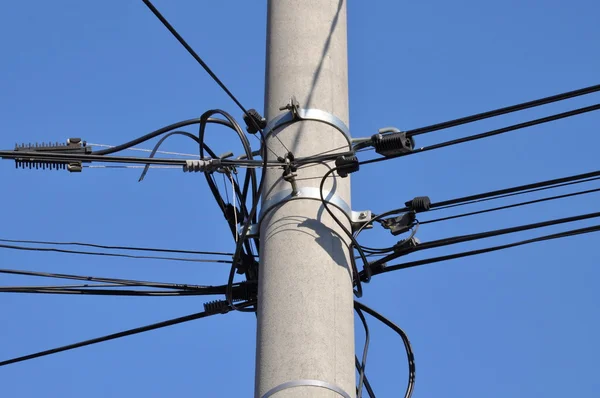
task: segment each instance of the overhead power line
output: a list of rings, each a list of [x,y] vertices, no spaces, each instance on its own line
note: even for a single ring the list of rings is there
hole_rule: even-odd
[[[418,251],[430,249],[487,238],[529,230],[578,221],[600,217],[600,212],[595,212],[574,216],[528,224],[478,233],[445,238],[419,244],[415,246],[400,249],[391,254],[380,259],[371,264],[373,267],[407,254]]]
[[[120,332],[63,346],[23,356],[10,359],[0,362],[0,367],[53,354],[103,342],[162,328],[190,321],[207,317],[216,314],[212,312],[203,311],[189,315],[168,320],[136,328],[130,329]],[[243,307],[254,303],[237,304]]]
[[[517,130],[574,116],[598,110],[600,109],[600,104],[596,104],[591,106],[580,108],[574,110],[553,115],[497,129],[482,133],[443,142],[424,147],[417,148],[410,152],[401,153],[391,156],[376,158],[360,162],[360,165],[364,165],[415,154],[456,145],[489,137]]]
[[[600,85],[595,85],[547,97],[510,106],[489,111],[468,116],[448,121],[427,126],[406,131],[408,137],[414,136],[427,133],[458,126],[490,118],[523,110],[581,96],[600,91]]]
[[[34,271],[7,269],[0,269],[0,274],[9,274],[18,275],[39,277],[59,279],[76,280],[106,283],[116,284],[126,286],[140,286],[158,288],[165,288],[185,290],[200,290],[213,288],[213,286],[205,286],[199,285],[159,282],[155,282],[104,277],[86,276],[67,274],[54,273]]]
[[[14,243],[37,244],[63,246],[75,246],[90,247],[114,250],[144,251],[149,252],[161,252],[168,253],[189,254],[204,255],[227,256],[231,257],[234,253],[227,252],[205,251],[186,250],[144,247],[124,246],[119,246],[96,244],[92,243],[76,242],[43,241],[34,240],[0,239],[0,242]]]
[[[566,237],[591,233],[600,231],[600,225],[597,225],[589,227],[576,229],[554,234],[546,235],[536,238],[524,240],[508,244],[494,246],[486,248],[430,258],[403,263],[389,266],[385,265],[372,269],[372,275],[394,271],[423,265],[465,257],[502,250],[523,245],[550,240],[558,239]],[[364,274],[363,278],[367,276]]]
[[[595,189],[587,190],[575,192],[567,194],[559,195],[533,200],[502,206],[476,211],[470,212],[429,220],[423,221],[419,221],[419,224],[422,225],[459,218],[492,212],[534,204],[539,203],[560,199],[593,193],[600,191],[600,187]]]
[[[52,248],[34,247],[19,246],[0,244],[0,249],[8,249],[26,251],[52,252],[68,254],[103,256],[139,259],[149,259],[173,261],[193,262],[204,263],[218,263],[231,264],[232,260],[210,259],[182,258],[176,257],[148,256],[132,255],[128,254],[82,251]]]

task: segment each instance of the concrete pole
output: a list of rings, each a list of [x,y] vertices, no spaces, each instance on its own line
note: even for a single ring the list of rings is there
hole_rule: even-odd
[[[286,397],[337,397],[345,395],[332,391],[338,389],[351,396],[355,396],[353,295],[347,238],[317,200],[301,199],[286,202],[266,215],[261,224],[260,235],[261,248],[259,280],[257,354],[255,396],[262,397],[273,389],[281,391],[267,396]],[[282,112],[278,109],[289,103],[291,95],[295,96],[302,108],[314,108],[331,113],[348,125],[348,95],[346,5],[344,0],[269,0],[268,6],[266,92],[265,105],[266,116],[269,121]],[[347,150],[347,141],[340,132],[322,123],[303,121],[287,127],[277,134],[283,145],[275,137],[268,138],[267,145],[279,156],[285,156],[287,146],[296,158],[313,155],[341,147],[338,151]],[[266,175],[263,204],[283,190],[291,190],[290,183],[282,180],[282,169],[270,169]],[[331,165],[317,165],[298,169],[298,188],[318,187],[322,177]],[[327,197],[329,191],[350,205],[350,178],[330,178],[324,189]],[[340,219],[347,223],[346,217],[339,215]],[[270,160],[276,158],[269,151]]]

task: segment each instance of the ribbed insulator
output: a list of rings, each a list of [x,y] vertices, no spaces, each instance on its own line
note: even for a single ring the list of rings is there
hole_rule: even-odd
[[[229,312],[230,309],[228,304],[227,301],[223,300],[216,300],[210,302],[204,303],[204,309],[206,313],[214,314],[219,313],[225,314],[225,313]]]
[[[386,156],[392,156],[413,151],[413,144],[410,138],[407,138],[405,133],[401,132],[399,133],[392,133],[383,135],[381,134],[377,134],[372,137],[373,145],[377,153]]]
[[[421,212],[430,210],[431,202],[429,197],[427,196],[423,196],[419,197],[416,197],[411,201],[407,203],[408,208],[409,207],[416,212]]]
[[[67,165],[66,163],[38,160],[21,160],[15,159],[15,167],[25,169],[40,169],[46,170],[44,169],[53,170],[62,170],[66,169]]]

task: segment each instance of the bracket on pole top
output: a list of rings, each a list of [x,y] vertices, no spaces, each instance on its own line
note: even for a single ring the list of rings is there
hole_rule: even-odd
[[[287,110],[291,111],[294,119],[300,119],[299,111],[300,107],[300,105],[295,96],[292,95],[290,98],[290,102],[284,106],[280,107],[279,110],[282,111]]]

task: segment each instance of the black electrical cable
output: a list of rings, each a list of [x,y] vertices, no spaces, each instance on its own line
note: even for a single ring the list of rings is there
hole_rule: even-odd
[[[93,152],[97,155],[106,155],[119,152],[154,138],[168,132],[184,127],[200,123],[200,118],[195,118],[174,123],[170,125],[166,126],[123,144],[107,149]],[[219,119],[213,118],[208,122],[211,123],[220,124],[228,127],[232,127],[227,121]]]
[[[363,262],[364,269],[368,268],[369,263],[362,249],[362,248],[353,235],[339,219],[335,215],[328,205],[328,201],[324,199],[324,194],[323,190],[325,182],[328,176],[339,170],[336,166],[325,173],[321,180],[319,187],[320,200],[324,208],[336,223],[341,228],[351,241],[350,250],[351,255],[350,258],[353,271],[353,276],[354,284],[356,284],[356,289],[354,293],[356,297],[362,297],[362,286],[358,270],[355,263],[352,249],[356,248]],[[350,224],[351,222],[348,215],[347,216]]]
[[[410,342],[406,333],[402,329],[379,313],[363,304],[355,300],[354,303],[354,307],[369,314],[396,332],[402,339],[407,356],[409,377],[408,378],[408,384],[404,396],[406,398],[410,398],[413,392],[416,373],[416,368],[414,358],[414,356]]]
[[[86,346],[120,338],[136,334],[182,323],[215,315],[215,313],[203,311],[189,315],[168,320],[112,334],[92,339],[39,352],[19,357],[14,358],[0,362],[0,367],[15,363],[33,359]],[[249,303],[237,304],[242,307],[253,305],[254,303],[247,302]]]
[[[0,287],[0,293],[42,294],[56,294],[67,295],[72,294],[102,296],[126,296],[130,297],[139,296],[148,296],[163,297],[186,296],[217,295],[224,293],[224,288],[218,291],[213,292],[188,290],[177,291],[173,290],[156,290],[152,291],[136,290],[106,289],[76,288],[61,289],[45,287]]]
[[[115,250],[143,251],[152,252],[162,252],[169,253],[190,254],[205,255],[226,256],[232,256],[234,253],[226,252],[202,251],[186,250],[155,248],[141,247],[121,246],[103,245],[90,243],[76,242],[39,241],[33,240],[0,239],[0,242],[14,243],[37,244],[63,246],[73,246],[90,247]]]
[[[204,138],[206,125],[204,121],[209,119],[212,114],[220,114],[226,118],[231,124],[241,140],[246,156],[249,160],[253,160],[251,147],[239,125],[232,116],[225,112],[220,110],[209,110],[202,115],[199,130],[198,139],[200,155],[202,157],[205,150],[210,151],[204,142]],[[258,203],[258,188],[256,185],[256,175],[253,169],[249,175],[247,172],[242,193],[238,195],[240,202],[244,204],[241,208],[242,212],[241,220],[245,219],[254,223],[256,222],[256,211],[251,215],[246,206],[248,185],[250,180],[252,183],[252,203]],[[214,197],[226,218],[228,217],[227,210],[216,184],[212,177],[212,173],[204,173],[206,178],[207,183]],[[253,256],[251,244],[248,240],[243,239],[242,244],[245,249],[248,256]],[[238,225],[230,223],[231,232],[235,239],[238,239]],[[236,267],[239,260],[239,256],[243,249],[238,254],[234,253],[234,258],[232,262],[232,268]],[[233,301],[228,301],[233,308],[236,308]],[[249,269],[246,273],[247,280],[250,276]],[[258,239],[254,240],[258,248]],[[232,284],[234,278],[230,278]]]
[[[553,179],[507,188],[466,196],[460,197],[439,202],[430,203],[430,211],[440,210],[461,205],[476,203],[486,200],[490,200],[539,191],[547,189],[551,189],[600,179],[600,169],[596,171]],[[402,208],[394,209],[379,215],[382,218],[395,214],[405,212],[410,210],[407,206]]]
[[[231,264],[231,260],[209,259],[181,258],[175,257],[149,256],[143,256],[115,253],[92,252],[88,251],[81,251],[62,249],[52,248],[30,247],[0,244],[0,249],[9,249],[27,251],[31,251],[52,252],[70,254],[91,255],[139,259],[152,259],[174,261],[209,263],[220,263]]]
[[[114,156],[109,156],[90,154],[76,154],[60,153],[13,151],[0,151],[0,157],[10,159],[43,160],[49,161],[78,162],[124,163],[141,164],[174,165],[182,166],[186,165],[186,159],[155,158],[151,159],[142,157]],[[280,163],[276,162],[265,162],[254,160],[238,160],[220,159],[222,167],[230,166],[254,168],[255,167],[281,167]]]
[[[207,286],[186,284],[159,282],[154,282],[113,278],[86,276],[68,274],[52,273],[22,270],[4,269],[0,269],[0,274],[6,274],[41,277],[60,279],[76,280],[108,283],[117,284],[125,286],[138,286],[158,288],[166,288],[184,290],[194,290],[199,289],[212,288],[212,286]]]
[[[267,168],[266,142],[264,133],[262,129],[258,129],[258,133],[260,133],[262,141],[262,155],[263,167],[261,171],[261,176],[256,196],[253,200],[252,206],[248,216],[243,224],[242,231],[239,236],[236,244],[236,248],[234,253],[232,265],[230,269],[225,297],[228,304],[234,310],[242,312],[255,312],[257,308],[242,308],[234,304],[232,292],[234,278],[237,265],[240,260],[240,256],[242,252],[243,245],[257,211],[259,198],[262,193],[265,181],[266,170]],[[257,242],[256,246],[259,247]]]
[[[600,91],[600,85],[595,85],[539,99],[518,104],[468,116],[448,121],[406,131],[406,135],[410,137],[449,128],[490,118],[527,109],[544,105]]]
[[[600,212],[595,212],[574,216],[528,224],[478,233],[473,234],[463,235],[426,242],[403,250],[399,250],[372,263],[371,266],[375,268],[380,265],[404,255],[418,251],[430,249],[487,238],[529,230],[578,221],[600,217]]]
[[[365,341],[363,349],[362,357],[359,369],[359,380],[357,388],[357,398],[361,398],[364,381],[366,362],[367,359],[370,340],[370,334],[367,322],[361,310],[355,306],[354,308],[362,323],[365,333]]]
[[[375,395],[368,379],[367,375],[365,373],[364,378],[364,386],[370,398],[375,398]],[[357,371],[359,371],[361,365],[359,360],[357,356],[355,354],[355,366]]]
[[[254,119],[240,102],[202,59],[191,47],[149,0],[142,0],[151,11],[188,52],[223,90],[253,123],[257,130],[261,130]]]
[[[497,251],[519,246],[539,242],[590,233],[600,231],[600,225],[597,225],[578,229],[570,230],[564,232],[546,235],[536,238],[524,240],[508,244],[501,245],[475,250],[463,252],[419,260],[388,266],[384,265],[372,270],[372,275],[394,271],[423,265],[460,258]]]
[[[600,191],[600,188],[594,189],[579,191],[567,194],[559,195],[533,200],[502,206],[482,210],[478,211],[469,212],[451,216],[443,217],[431,220],[421,221],[420,224],[426,224],[460,218],[475,215],[498,211],[533,204],[560,199],[593,193]]]
[[[417,148],[410,152],[402,153],[396,155],[372,159],[360,162],[359,164],[363,165],[380,162],[386,160],[411,155],[445,147],[457,145],[463,143],[481,139],[513,131],[557,120],[574,116],[589,112],[595,111],[600,109],[600,104],[596,104],[591,106],[580,108],[574,110],[553,115],[521,123],[482,133],[451,140],[421,148]]]

